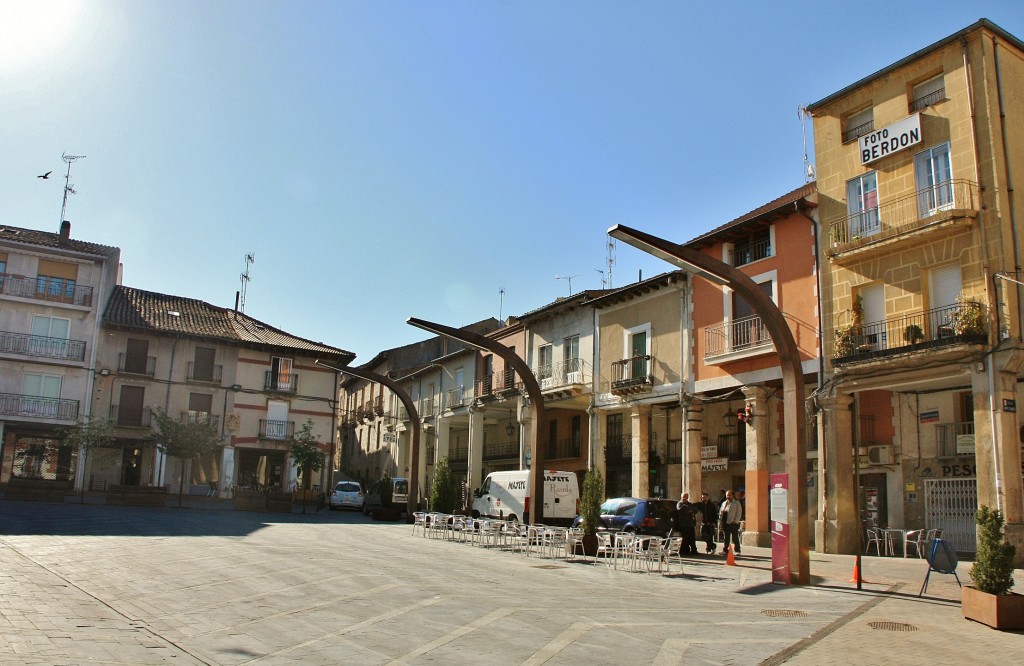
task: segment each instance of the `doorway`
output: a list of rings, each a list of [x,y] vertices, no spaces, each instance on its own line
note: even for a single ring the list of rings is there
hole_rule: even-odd
[[[862,525],[868,528],[888,527],[888,516],[886,482],[887,475],[883,473],[870,473],[860,475],[860,512]]]

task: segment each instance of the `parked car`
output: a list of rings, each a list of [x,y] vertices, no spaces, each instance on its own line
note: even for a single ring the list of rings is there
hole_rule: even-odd
[[[382,502],[382,495],[380,486],[382,479],[375,482],[367,491],[362,509],[364,514],[370,515],[378,508],[405,510],[407,506],[409,487],[409,482],[407,478],[395,477],[391,479],[391,501],[387,503]]]
[[[339,509],[354,509],[359,510],[363,508],[364,504],[364,495],[360,483],[356,481],[341,481],[336,484],[330,495],[329,502],[331,510]]]
[[[666,499],[649,499],[625,497],[607,499],[600,507],[601,530],[617,532],[633,532],[646,535],[665,536],[672,527],[672,522],[676,502]],[[577,517],[573,525],[579,527],[582,518]]]

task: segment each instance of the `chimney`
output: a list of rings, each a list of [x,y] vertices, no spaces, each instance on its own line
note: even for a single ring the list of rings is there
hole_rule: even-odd
[[[70,221],[64,220],[61,224],[59,235],[61,240],[69,240],[70,236],[71,225]]]

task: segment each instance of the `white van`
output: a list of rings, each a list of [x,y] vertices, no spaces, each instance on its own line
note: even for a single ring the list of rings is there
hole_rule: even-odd
[[[530,470],[525,470],[490,472],[479,489],[475,490],[472,506],[472,515],[516,521],[526,520],[529,516],[530,504],[529,490]],[[543,522],[553,524],[570,524],[577,514],[580,496],[576,472],[544,470],[544,497]]]

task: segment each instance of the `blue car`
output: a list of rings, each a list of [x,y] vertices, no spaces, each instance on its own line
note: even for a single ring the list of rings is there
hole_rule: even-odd
[[[676,502],[665,499],[647,499],[628,497],[607,499],[600,507],[601,530],[616,532],[631,532],[639,534],[665,537],[671,529]],[[577,517],[573,526],[580,526],[581,519]]]

